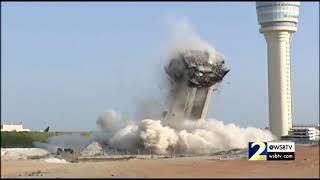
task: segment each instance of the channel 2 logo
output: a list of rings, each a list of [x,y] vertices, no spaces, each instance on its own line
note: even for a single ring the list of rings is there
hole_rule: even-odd
[[[294,151],[295,153],[295,143],[293,142],[249,142],[248,151],[248,160],[294,160],[295,158]]]

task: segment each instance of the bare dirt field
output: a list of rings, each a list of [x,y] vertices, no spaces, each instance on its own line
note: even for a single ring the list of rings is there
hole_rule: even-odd
[[[41,177],[60,178],[64,177],[68,178],[81,177],[243,177],[306,177],[310,177],[319,178],[319,145],[313,146],[304,146],[296,145],[295,161],[249,161],[245,158],[234,160],[213,160],[193,157],[189,158],[152,159],[148,160],[138,159],[133,159],[122,161],[85,162],[59,164],[46,162],[38,160],[19,160],[5,161],[1,160],[1,177]]]

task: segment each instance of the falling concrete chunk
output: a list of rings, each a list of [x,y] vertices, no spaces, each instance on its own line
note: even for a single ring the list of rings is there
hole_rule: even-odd
[[[180,52],[176,57],[172,58],[168,65],[165,69],[167,73],[176,83],[180,83],[183,81],[188,81],[190,87],[209,87],[221,81],[225,75],[229,72],[229,69],[225,66],[223,57],[217,54],[212,58],[207,51],[193,50],[187,50],[189,51]]]

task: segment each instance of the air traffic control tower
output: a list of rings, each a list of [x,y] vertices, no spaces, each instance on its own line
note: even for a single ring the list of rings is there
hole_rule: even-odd
[[[288,135],[288,131],[292,128],[291,101],[290,74],[290,45],[293,33],[297,31],[297,27],[299,12],[299,2],[289,1],[285,2],[281,1],[276,1],[274,2],[256,2],[256,8],[258,17],[258,21],[261,26],[259,32],[264,34],[267,44],[268,68],[268,84],[269,106],[269,126],[272,133],[279,137]]]

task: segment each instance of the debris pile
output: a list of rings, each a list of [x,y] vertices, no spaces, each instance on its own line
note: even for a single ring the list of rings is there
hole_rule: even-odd
[[[56,155],[60,158],[68,161],[73,162],[77,160],[79,156],[79,153],[74,151],[73,149],[69,148],[61,149],[63,148],[57,148],[57,150]]]
[[[219,54],[215,54],[214,56],[210,55],[208,51],[196,50],[188,50],[180,52],[174,57],[170,60],[169,65],[165,67],[165,71],[174,82],[179,83],[186,81],[188,82],[189,87],[209,87],[223,80],[223,78],[229,71],[224,62],[224,58]]]
[[[48,156],[49,154],[50,153],[46,150],[39,148],[1,148],[1,159],[6,160],[17,160],[22,159],[26,160],[27,159],[35,159]]]
[[[90,144],[80,152],[80,155],[84,157],[93,156],[102,155],[106,154],[103,151],[103,150],[102,146],[97,142],[95,141]]]
[[[2,159],[5,160],[26,160],[27,158],[27,156],[25,156],[22,154],[18,152],[12,151],[7,151],[2,155]]]

